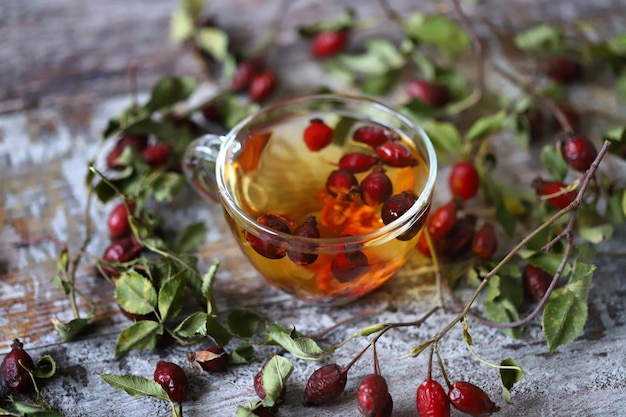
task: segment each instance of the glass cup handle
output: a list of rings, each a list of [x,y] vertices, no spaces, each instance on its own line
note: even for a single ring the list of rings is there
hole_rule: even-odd
[[[216,160],[222,144],[224,140],[224,136],[212,134],[206,134],[196,139],[190,143],[185,151],[182,162],[182,168],[189,184],[203,197],[213,202],[219,202],[218,192],[216,178]]]

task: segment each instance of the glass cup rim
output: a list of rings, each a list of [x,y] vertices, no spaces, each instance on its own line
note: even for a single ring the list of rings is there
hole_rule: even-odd
[[[304,95],[283,99],[248,116],[237,124],[225,135],[216,160],[215,170],[219,197],[222,205],[239,225],[256,236],[261,236],[273,244],[290,249],[298,249],[307,248],[309,252],[315,253],[334,252],[348,248],[358,249],[369,246],[376,246],[395,238],[407,231],[428,211],[434,190],[437,173],[437,158],[434,146],[423,128],[398,111],[375,99],[365,96],[336,93]],[[317,238],[303,237],[277,231],[261,224],[239,208],[231,194],[224,177],[224,169],[226,165],[227,150],[235,144],[240,133],[257,118],[276,110],[297,104],[315,102],[340,102],[367,105],[391,115],[405,125],[410,127],[418,135],[425,150],[429,168],[428,177],[416,201],[407,212],[391,223],[364,234],[326,238]]]

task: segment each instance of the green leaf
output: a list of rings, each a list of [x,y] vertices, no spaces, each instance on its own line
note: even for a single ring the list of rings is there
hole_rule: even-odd
[[[232,350],[229,356],[229,364],[246,364],[250,363],[255,357],[255,353],[254,346],[248,343],[240,344]]]
[[[448,122],[441,122],[434,119],[429,119],[424,123],[423,127],[435,146],[448,152],[454,153],[462,149],[462,139],[455,125]]]
[[[149,320],[142,320],[134,323],[122,331],[118,338],[115,349],[115,358],[117,359],[132,350],[146,349],[151,350],[155,348],[158,340],[158,336],[163,335],[163,327],[161,323]]]
[[[471,141],[481,139],[501,129],[507,117],[507,113],[503,110],[491,115],[482,117],[476,120],[472,126],[469,129],[466,135],[466,140]]]
[[[525,50],[532,50],[555,51],[562,47],[562,35],[555,27],[545,24],[539,25],[518,33],[514,40],[515,45],[520,49]]]
[[[423,18],[422,23],[419,24],[420,17],[415,14],[411,21],[413,26],[404,25],[404,29],[410,37],[423,43],[432,45],[439,50],[453,57],[466,50],[470,47],[471,43],[470,39],[463,29],[459,24],[445,16],[439,15]]]
[[[204,222],[198,222],[187,226],[178,233],[172,246],[172,251],[179,253],[194,253],[204,241],[207,228]]]
[[[543,165],[553,179],[560,181],[564,180],[569,171],[568,167],[566,163],[558,152],[555,146],[551,145],[545,145],[541,152],[541,161]]]
[[[199,17],[204,7],[208,0],[182,0],[182,7],[185,13],[187,13],[190,17],[195,18]]]
[[[608,198],[607,205],[607,215],[610,222],[614,224],[620,224],[626,220],[626,191],[621,190],[616,193],[612,195]]]
[[[399,71],[391,70],[383,74],[370,74],[365,76],[358,84],[362,92],[371,96],[380,96],[389,93],[396,83],[399,75]]]
[[[262,384],[267,396],[263,400],[263,405],[270,407],[275,405],[279,397],[282,390],[285,386],[287,380],[291,374],[294,368],[290,362],[282,356],[278,355],[273,355],[264,366],[262,372]]]
[[[153,195],[156,202],[158,203],[166,201],[172,201],[179,191],[185,187],[186,181],[183,175],[173,172],[163,172],[153,181],[152,185]]]
[[[209,316],[207,319],[207,332],[208,336],[214,340],[217,345],[221,346],[225,346],[232,338],[232,334],[227,331],[223,326],[216,321],[213,317]]]
[[[500,366],[505,368],[500,368],[500,374],[502,387],[503,389],[502,396],[506,403],[510,403],[511,399],[511,395],[510,391],[515,384],[523,379],[526,375],[517,361],[511,358],[507,358],[501,361]],[[515,367],[520,369],[513,369],[509,367]]]
[[[614,226],[611,224],[601,224],[603,225],[584,227],[579,228],[579,232],[582,237],[590,243],[597,244],[610,239],[613,235],[614,230]]]
[[[85,329],[90,322],[91,318],[79,318],[73,319],[68,322],[62,322],[57,319],[51,319],[51,320],[56,331],[63,342],[70,342]]]
[[[577,260],[573,268],[572,273],[565,287],[571,291],[581,300],[586,302],[591,285],[593,274],[597,268],[596,266],[582,262]]]
[[[172,40],[177,42],[188,39],[191,37],[194,31],[194,23],[192,18],[183,10],[175,10],[172,14],[170,21],[170,36]]]
[[[500,276],[494,274],[489,280],[486,287],[485,292],[485,301],[490,302],[488,301],[493,301],[501,294],[500,289]]]
[[[52,377],[56,372],[56,363],[51,356],[46,354],[41,357],[33,371],[34,376],[38,378],[45,379]]]
[[[214,259],[213,263],[206,273],[203,276],[201,282],[201,294],[205,297],[207,304],[207,314],[217,314],[217,309],[214,302],[213,297],[213,293],[212,289],[213,281],[219,267],[220,263],[218,259]]]
[[[429,347],[432,343],[430,340],[412,348],[408,355],[408,356],[415,357],[419,356],[425,349]]]
[[[33,404],[27,404],[22,402],[12,401],[13,405],[18,413],[23,413],[21,415],[32,417],[63,417],[61,414],[53,410],[43,409]],[[19,414],[9,413],[8,412],[5,414],[0,414],[1,415],[13,416],[17,416]],[[4,413],[2,409],[0,409],[0,413]]]
[[[115,299],[123,309],[131,313],[143,315],[153,312],[157,304],[157,293],[151,281],[134,270],[129,270],[122,273],[119,277],[115,279]]]
[[[153,380],[140,376],[132,375],[99,374],[102,379],[113,388],[121,389],[132,396],[146,396],[156,398],[165,401],[169,401],[168,395],[164,388],[160,384]]]
[[[277,324],[270,324],[267,329],[267,336],[269,340],[273,341],[300,359],[309,360],[318,360],[324,355],[324,351],[319,347],[315,341],[302,335],[299,332],[285,328]]]
[[[386,39],[380,38],[371,38],[366,41],[366,50],[363,54],[355,55],[340,55],[337,59],[341,65],[351,71],[363,74],[370,74],[383,75],[392,70],[401,68],[406,63],[406,58],[393,43]]]
[[[235,335],[241,338],[251,338],[257,330],[262,317],[253,310],[245,308],[239,308],[241,309],[236,309],[231,312],[228,317],[227,322],[228,329]]]
[[[164,322],[174,318],[179,314],[182,309],[184,301],[184,290],[186,283],[184,274],[180,273],[164,282],[158,293],[158,307],[161,318]]]
[[[255,410],[261,405],[261,401],[258,401],[254,402],[249,402],[244,405],[239,405],[236,410],[236,417],[257,417],[257,414],[253,411]]]
[[[196,88],[197,82],[192,77],[179,77],[169,76],[163,78],[156,83],[152,90],[150,99],[144,108],[149,112],[152,112],[170,107],[179,102],[187,99]]]
[[[203,312],[195,312],[187,317],[174,329],[174,333],[184,338],[192,338],[198,335],[206,335],[207,329],[207,323],[208,315]]]
[[[198,41],[201,48],[218,61],[224,61],[228,56],[228,46],[229,42],[228,35],[223,31],[214,27],[206,27],[199,30],[198,35]]]
[[[564,287],[556,290],[552,293],[545,306],[542,318],[542,324],[543,330],[548,346],[550,352],[552,352],[560,346],[573,341],[580,335],[584,328],[588,314],[588,307],[586,301],[577,297],[575,293],[568,288]]]
[[[484,311],[485,317],[489,320],[500,323],[510,323],[519,320],[519,314],[514,304],[510,300],[500,297],[493,301],[484,302]],[[521,332],[521,328],[501,328],[500,330],[509,337],[516,339],[520,337]]]
[[[487,193],[492,200],[495,207],[495,217],[498,222],[503,228],[509,236],[513,236],[516,226],[515,218],[508,210],[502,190],[505,186],[497,184],[493,179],[491,175],[483,175],[480,180],[484,185]]]
[[[562,260],[562,254],[554,253],[538,252],[526,260],[530,263],[542,269],[547,272],[551,275],[555,274]],[[562,275],[563,276],[570,274],[571,268],[569,264],[565,266]]]

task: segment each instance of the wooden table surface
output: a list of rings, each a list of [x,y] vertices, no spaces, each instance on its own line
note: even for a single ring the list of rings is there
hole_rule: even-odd
[[[237,405],[256,399],[251,380],[259,365],[233,367],[220,376],[197,372],[183,359],[190,347],[173,347],[152,352],[134,351],[118,360],[113,359],[116,337],[129,322],[118,310],[110,287],[87,261],[78,271],[79,287],[98,305],[94,327],[77,341],[62,343],[52,328],[51,317],[67,321],[72,315],[66,298],[51,284],[59,248],[50,242],[17,248],[16,241],[48,235],[77,248],[84,232],[86,193],[83,182],[89,158],[95,155],[106,121],[128,105],[128,65],[138,64],[138,89],[142,95],[163,75],[198,75],[198,67],[189,53],[169,39],[168,23],[178,1],[98,0],[79,2],[68,0],[3,0],[0,4],[0,326],[0,352],[8,351],[11,339],[19,337],[35,359],[47,353],[57,361],[58,375],[42,383],[42,395],[65,416],[167,416],[167,404],[152,399],[131,397],[106,385],[98,373],[134,374],[151,377],[156,361],[165,358],[182,364],[190,378],[190,397],[184,404],[185,416],[233,416]],[[549,355],[538,320],[529,326],[521,340],[510,339],[495,329],[472,324],[474,342],[482,357],[493,363],[510,356],[518,360],[528,374],[514,389],[511,405],[501,401],[497,370],[480,364],[469,354],[458,331],[449,335],[439,345],[449,371],[459,378],[480,384],[502,408],[500,416],[616,416],[623,412],[626,399],[626,259],[623,248],[626,236],[623,229],[599,250],[595,263],[599,266],[590,295],[588,325],[580,338]],[[432,278],[412,274],[409,267],[376,292],[346,307],[309,306],[267,286],[246,262],[228,232],[218,206],[210,206],[188,190],[168,207],[175,221],[204,220],[210,227],[198,254],[206,266],[216,257],[222,262],[214,287],[221,310],[245,307],[256,309],[278,322],[311,335],[368,309],[377,309],[376,315],[348,323],[326,337],[331,344],[373,322],[416,320],[437,303]],[[480,3],[467,2],[468,13],[517,29],[542,21],[565,22],[581,18],[604,22],[608,30],[626,29],[626,3],[622,0],[569,1],[513,0],[502,2],[488,0]],[[317,85],[323,74],[292,29],[304,22],[331,17],[351,4],[361,16],[382,17],[378,2],[301,0],[290,6],[278,39],[282,59],[276,70],[285,81],[275,99]],[[439,330],[454,316],[441,312],[421,328],[391,332],[376,345],[394,400],[394,416],[415,416],[415,389],[426,374],[427,355],[399,360],[412,347]],[[287,397],[279,416],[357,416],[355,394],[359,379],[371,370],[369,361],[359,361],[351,371],[345,394],[332,405],[311,409],[299,405],[305,379],[319,364],[299,361],[289,382]],[[209,7],[220,23],[236,34],[237,43],[252,42],[271,21],[280,3],[274,0],[215,0]],[[105,217],[112,207],[96,204],[91,211],[95,229],[88,251],[99,255],[107,244]],[[451,11],[450,2],[391,1],[397,10]],[[331,360],[346,364],[366,343],[358,340],[339,350]],[[510,155],[519,165],[528,162],[528,155]],[[393,34],[393,28],[383,25],[374,29]],[[623,116],[623,107],[612,109]]]

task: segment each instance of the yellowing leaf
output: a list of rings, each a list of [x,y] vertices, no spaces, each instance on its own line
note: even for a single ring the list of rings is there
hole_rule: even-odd
[[[279,355],[274,355],[264,366],[262,372],[262,384],[267,396],[263,400],[263,405],[270,407],[275,405],[279,397],[282,390],[285,386],[287,380],[291,374],[294,368],[292,364],[285,358]]]
[[[581,334],[587,319],[588,311],[586,300],[582,300],[577,297],[575,293],[567,288],[561,288],[553,292],[545,306],[542,318],[543,331],[548,345],[549,351],[552,352],[560,346],[573,341]]]
[[[118,358],[132,350],[141,349],[146,349],[150,350],[156,348],[157,337],[163,333],[163,327],[161,323],[149,320],[143,320],[135,323],[123,330],[119,335],[115,349],[115,357]]]
[[[151,281],[134,270],[130,270],[122,273],[115,281],[115,299],[123,309],[131,313],[143,315],[153,312],[157,302],[157,293]]]

